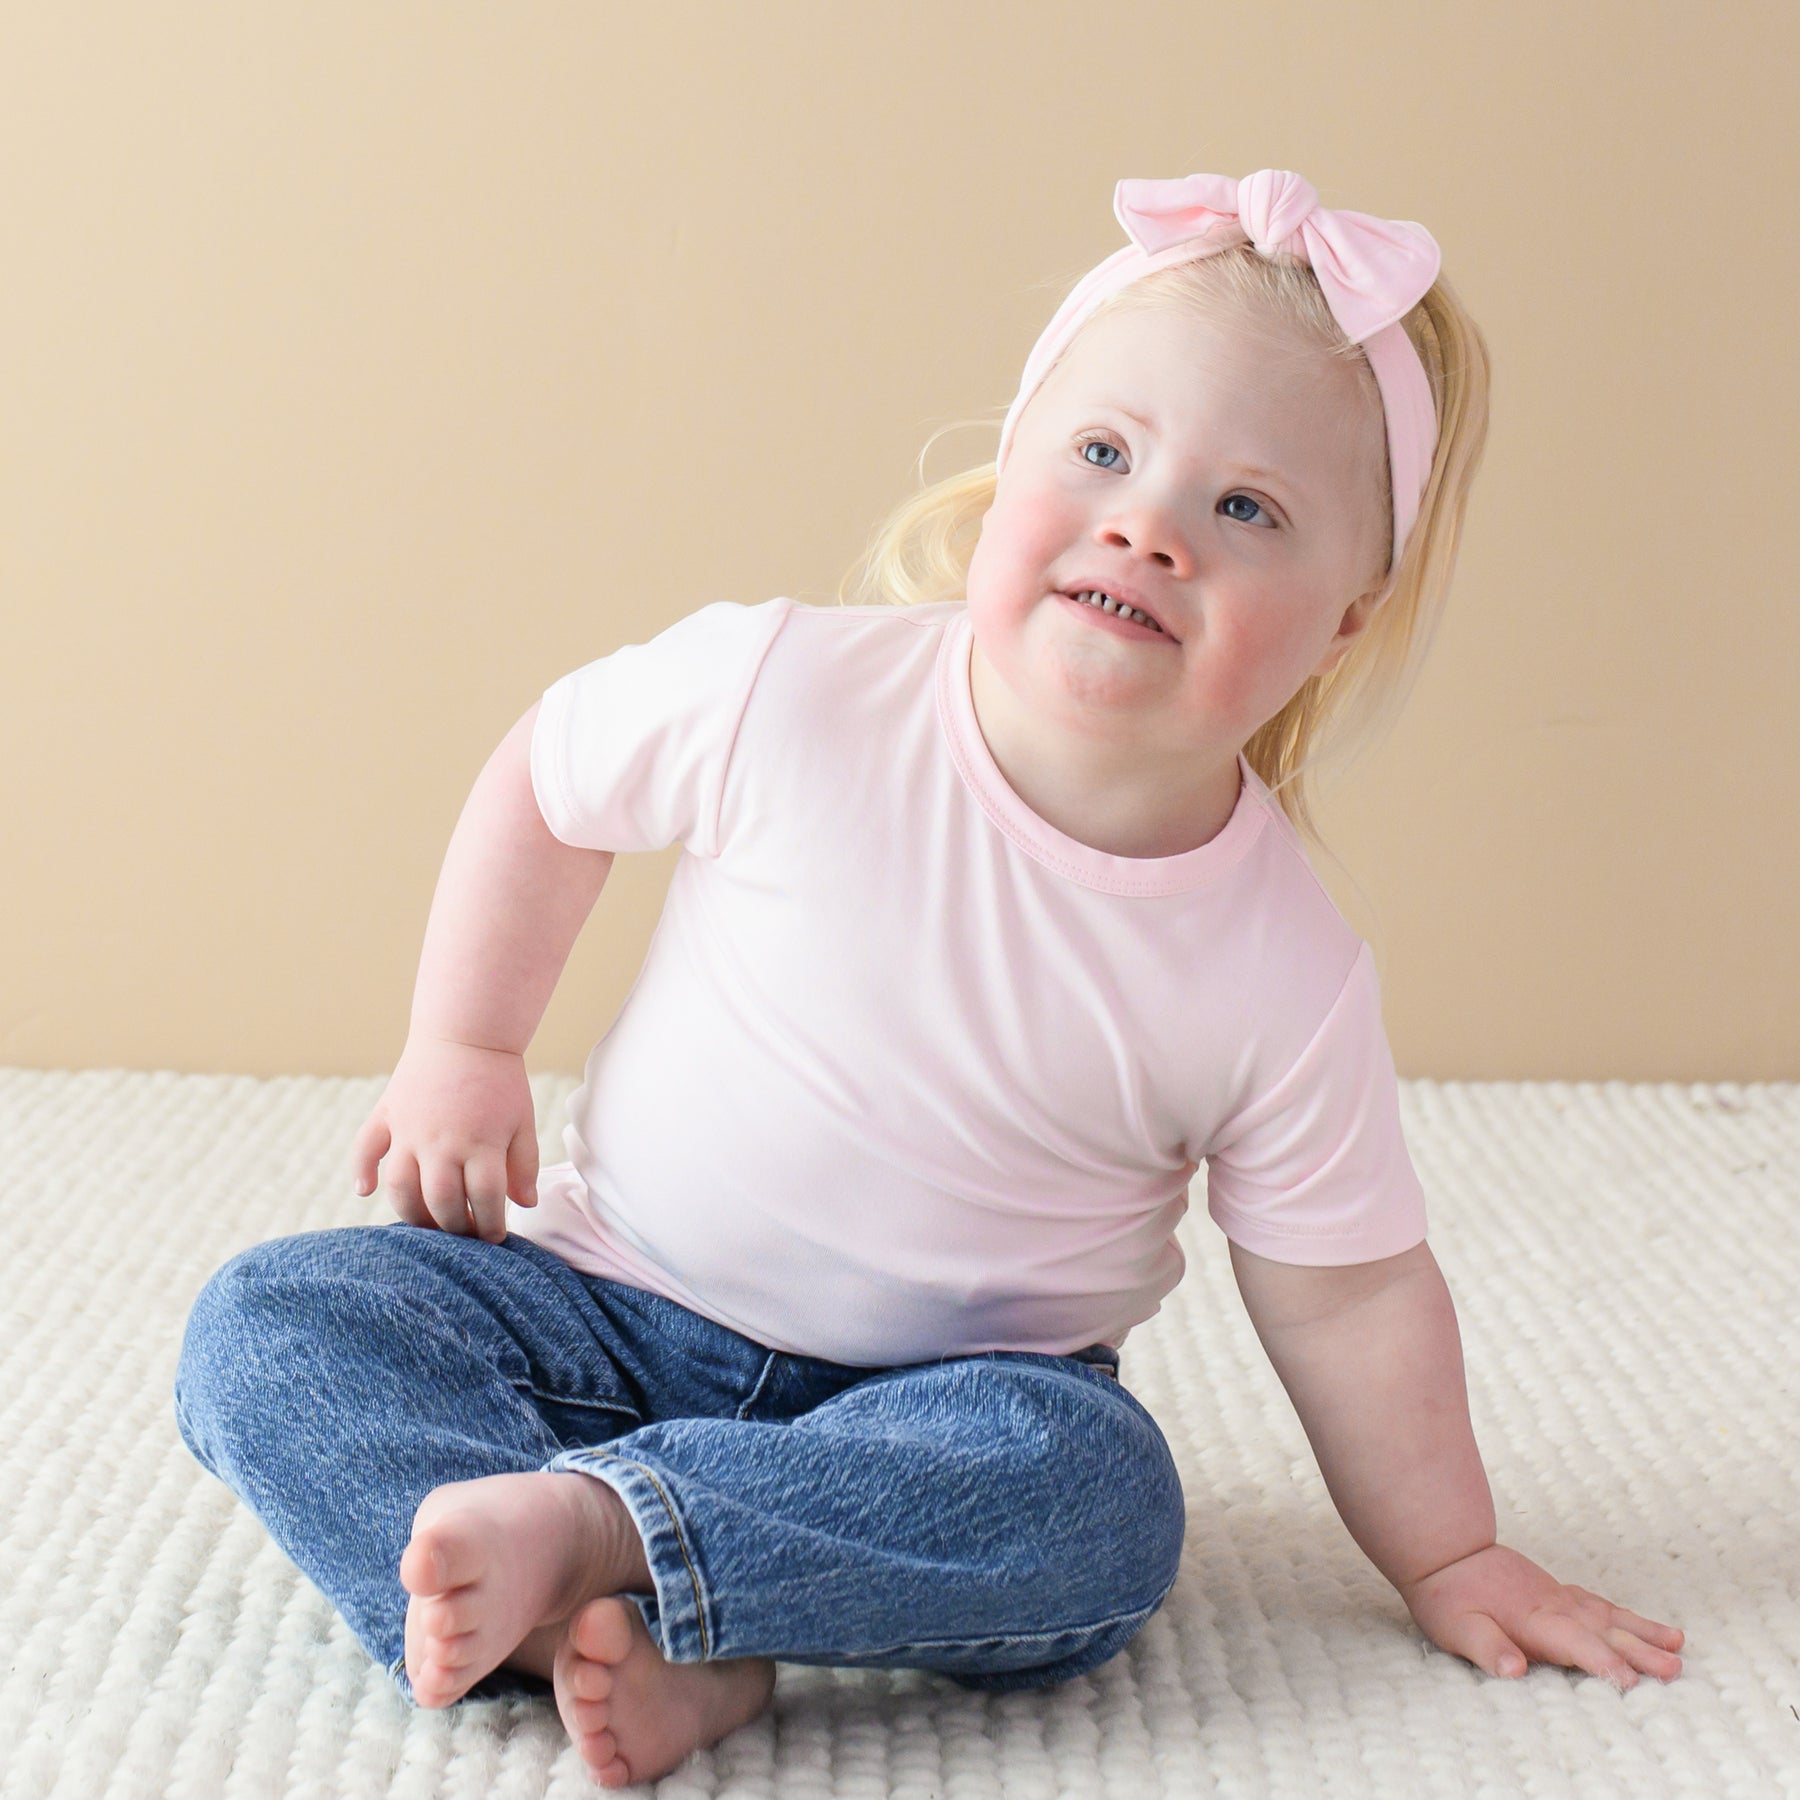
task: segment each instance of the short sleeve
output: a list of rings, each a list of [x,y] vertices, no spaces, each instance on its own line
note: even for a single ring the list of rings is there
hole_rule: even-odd
[[[697,856],[719,855],[721,806],[726,772],[738,728],[762,662],[794,603],[785,596],[755,605],[720,600],[703,607],[641,644],[627,645],[562,677],[542,694],[531,741],[530,774],[540,810],[552,835],[572,846],[619,852],[655,851],[679,841]]]
[[[1271,1260],[1313,1266],[1335,1266],[1377,1260],[1411,1248],[1426,1237],[1425,1199],[1402,1134],[1396,1074],[1381,1015],[1378,978],[1372,951],[1365,941],[1328,1016],[1287,1074],[1221,1125],[1207,1154],[1208,1211],[1231,1241]]]

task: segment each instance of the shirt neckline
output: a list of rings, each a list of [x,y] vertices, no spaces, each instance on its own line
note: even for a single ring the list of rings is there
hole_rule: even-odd
[[[1208,842],[1167,858],[1134,858],[1110,854],[1071,838],[1035,813],[1007,783],[982,735],[973,704],[970,674],[973,634],[965,602],[953,613],[940,641],[936,667],[938,711],[952,758],[962,779],[993,825],[1022,851],[1056,873],[1089,888],[1120,895],[1157,896],[1186,891],[1208,883],[1239,861],[1266,822],[1269,792],[1241,750],[1238,754],[1241,789],[1225,826]]]

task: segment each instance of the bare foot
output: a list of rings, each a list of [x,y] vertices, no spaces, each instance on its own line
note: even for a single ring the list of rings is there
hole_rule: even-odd
[[[621,1498],[608,1484],[576,1471],[505,1473],[438,1487],[420,1503],[398,1573],[410,1595],[405,1626],[405,1664],[415,1697],[424,1708],[447,1707],[516,1651],[529,1635],[543,1642],[548,1627],[566,1619],[591,1598],[627,1591],[653,1593],[638,1532]]]
[[[555,1656],[553,1681],[559,1714],[583,1759],[602,1786],[616,1787],[657,1778],[672,1771],[696,1749],[709,1747],[756,1717],[769,1705],[775,1681],[775,1663],[767,1658],[730,1659],[690,1664],[666,1662],[633,1603],[623,1598],[597,1598],[582,1607],[571,1620]]]

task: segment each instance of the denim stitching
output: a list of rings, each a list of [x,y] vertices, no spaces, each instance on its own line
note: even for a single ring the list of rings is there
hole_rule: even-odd
[[[687,1548],[679,1519],[662,1485],[654,1472],[644,1464],[599,1449],[586,1449],[579,1454],[604,1460],[618,1461],[641,1472],[649,1479],[666,1509],[694,1590],[698,1628],[701,1640],[702,1661],[710,1657],[709,1639],[705,1622],[705,1609],[702,1588]]]
[[[515,1390],[529,1397],[556,1405],[617,1414],[642,1423],[637,1410],[627,1402],[594,1399],[586,1396],[571,1396],[546,1392],[532,1383],[511,1383]]]
[[[978,1649],[992,1647],[1052,1642],[1073,1636],[1093,1636],[1130,1621],[1145,1622],[1163,1605],[1173,1588],[1173,1584],[1159,1598],[1146,1607],[1110,1616],[1092,1624],[1063,1627],[1055,1630],[983,1637],[907,1640],[884,1647],[861,1650],[844,1654],[858,1659],[904,1653]]]
[[[739,1422],[745,1421],[750,1410],[760,1397],[765,1387],[769,1384],[776,1369],[777,1353],[771,1350],[753,1388],[738,1410],[736,1417]]]

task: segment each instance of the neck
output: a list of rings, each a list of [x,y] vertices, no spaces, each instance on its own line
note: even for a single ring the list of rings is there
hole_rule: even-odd
[[[1210,759],[1197,754],[1184,760],[1179,771],[1147,762],[1141,752],[1048,724],[1029,712],[983,658],[978,644],[973,644],[970,663],[971,699],[984,742],[1008,785],[1035,814],[1064,835],[1101,853],[1133,858],[1167,858],[1199,847],[1222,832],[1237,805],[1241,783],[1237,748],[1224,747]]]

